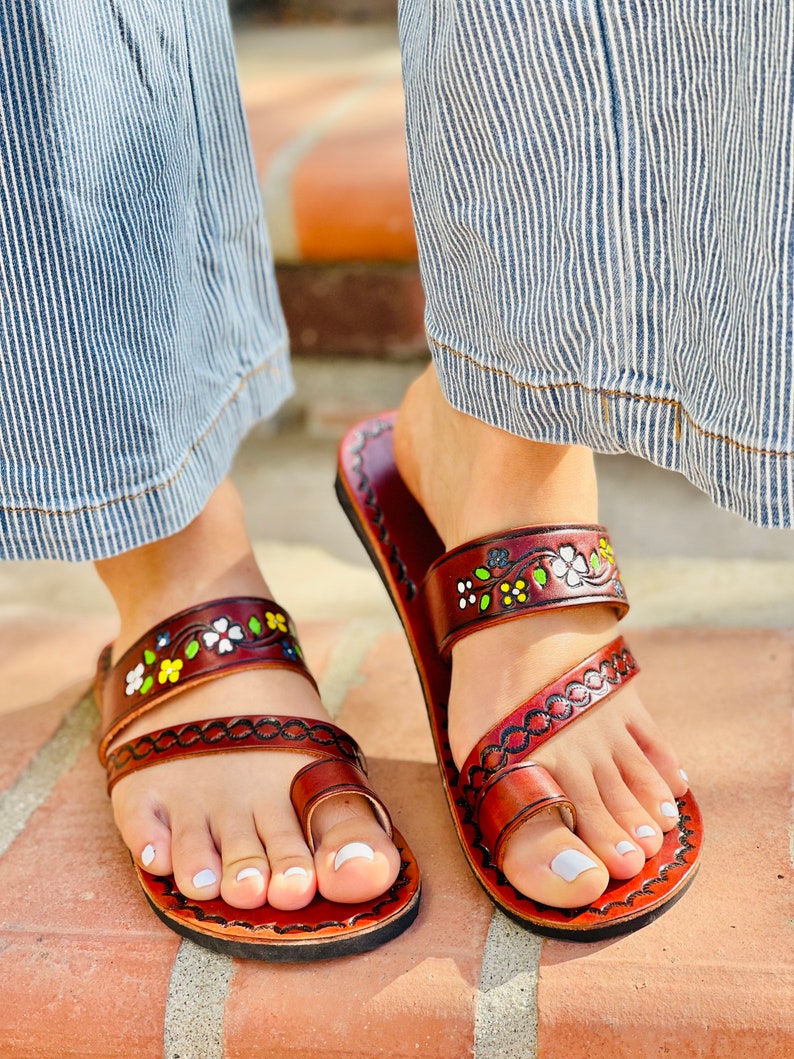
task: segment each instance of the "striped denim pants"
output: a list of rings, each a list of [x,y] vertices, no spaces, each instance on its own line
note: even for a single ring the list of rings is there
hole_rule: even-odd
[[[261,201],[238,90],[226,0],[0,0],[0,558],[104,558],[176,532],[196,516],[228,469],[240,440],[254,422],[271,413],[291,390],[284,324],[277,296]]]
[[[761,524],[792,524],[792,94],[794,34],[788,0],[642,0],[515,2],[492,0],[403,0],[401,14],[411,175],[431,345],[444,390],[455,405],[495,425],[538,440],[635,453],[683,472],[720,503]],[[200,511],[250,425],[275,409],[291,389],[285,334],[237,87],[225,0],[0,0],[0,557],[94,559],[112,555],[177,531]]]
[[[603,452],[628,451],[685,475],[718,503],[761,525],[791,526],[794,507],[794,4],[784,0],[402,0],[401,19],[410,172],[431,349],[446,396],[458,408],[505,430],[543,442],[585,445]]]

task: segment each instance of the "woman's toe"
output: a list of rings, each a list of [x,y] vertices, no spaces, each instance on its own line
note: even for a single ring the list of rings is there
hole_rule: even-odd
[[[287,911],[305,907],[310,903],[316,893],[316,882],[313,859],[291,807],[287,806],[282,817],[282,826],[277,830],[264,833],[266,849],[270,872],[267,900],[272,907]]]
[[[557,812],[536,816],[525,824],[510,838],[503,862],[504,873],[516,889],[537,902],[560,908],[574,908],[592,903],[604,892],[609,880],[609,872],[598,856],[575,834],[564,825]]]
[[[173,873],[177,887],[183,895],[193,900],[209,900],[219,896],[222,876],[222,863],[208,828],[199,824],[181,825],[177,819],[173,825],[172,849]]]
[[[313,823],[316,845],[314,859],[318,889],[328,900],[345,903],[352,903],[371,899],[385,892],[396,879],[400,868],[400,855],[386,833],[378,823],[365,800],[361,798],[344,799],[347,811],[340,815],[339,808],[332,804],[342,798],[332,800],[318,808]]]
[[[123,841],[131,853],[137,865],[152,875],[167,876],[172,874],[171,833],[167,825],[151,810],[145,807],[136,805],[113,807],[116,823]]]

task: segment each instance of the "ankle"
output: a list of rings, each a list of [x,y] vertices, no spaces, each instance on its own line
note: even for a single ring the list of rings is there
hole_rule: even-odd
[[[597,491],[592,451],[583,447],[550,445],[521,438],[454,410],[444,398],[434,372],[431,368],[411,386],[401,406],[395,426],[394,439],[395,462],[407,486],[421,504],[447,548],[484,535],[517,526],[563,523],[588,523],[597,522]]]
[[[238,595],[268,596],[269,591],[256,562],[245,527],[242,504],[234,486],[227,478],[213,493],[206,507],[197,518],[177,534],[96,564],[97,571],[113,598],[119,613],[121,628],[116,643],[116,651],[122,651],[150,628],[170,615],[210,599]]]

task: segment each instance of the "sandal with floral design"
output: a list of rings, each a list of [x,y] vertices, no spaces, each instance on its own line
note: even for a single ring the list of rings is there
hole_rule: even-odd
[[[519,529],[464,544],[448,553],[421,508],[401,480],[392,455],[393,412],[351,429],[341,443],[337,489],[338,497],[387,588],[403,624],[421,680],[447,800],[462,849],[476,878],[496,904],[514,919],[538,933],[570,940],[592,941],[637,929],[653,920],[680,898],[696,876],[702,843],[700,810],[690,792],[678,801],[679,824],[664,835],[662,847],[631,880],[611,880],[603,896],[582,909],[558,909],[537,903],[514,889],[501,871],[506,842],[516,828],[536,814],[555,807],[568,827],[576,829],[576,809],[544,767],[532,761],[532,752],[591,707],[627,683],[639,669],[621,636],[521,704],[484,735],[458,771],[446,736],[451,647],[458,639],[486,625],[554,608],[608,603],[622,616],[629,608],[606,530],[599,526],[548,526]]]
[[[314,851],[310,819],[320,802],[340,794],[359,794],[368,800],[379,822],[401,852],[401,870],[391,889],[371,901],[353,904],[331,902],[317,894],[308,906],[297,911],[281,911],[268,906],[247,910],[232,907],[220,898],[203,901],[189,900],[177,890],[173,877],[156,877],[135,866],[144,894],[158,917],[179,934],[217,952],[245,958],[280,961],[317,960],[367,951],[397,936],[411,924],[419,910],[420,882],[416,862],[402,836],[393,828],[387,810],[367,781],[365,760],[353,738],[331,723],[288,716],[238,716],[221,718],[157,730],[109,749],[128,723],[184,689],[243,668],[282,667],[302,674],[313,684],[289,617],[270,600],[251,598],[221,599],[178,613],[144,635],[111,667],[111,646],[100,656],[95,692],[105,727],[98,754],[108,773],[108,792],[122,778],[137,770],[192,755],[247,750],[297,751],[317,759],[297,771],[289,794],[309,848]]]

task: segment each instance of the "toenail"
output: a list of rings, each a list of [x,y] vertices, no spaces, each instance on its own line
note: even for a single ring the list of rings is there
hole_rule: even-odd
[[[286,878],[296,876],[308,877],[308,872],[302,867],[298,866],[294,866],[289,868],[283,873],[283,877]]]
[[[154,861],[156,853],[154,846],[151,844],[147,844],[141,854],[141,861],[146,868]]]
[[[370,846],[360,842],[353,842],[342,847],[338,852],[334,861],[334,870],[339,870],[340,867],[349,860],[356,858],[364,858],[370,861],[374,860],[374,852]]]
[[[567,882],[571,882],[584,872],[598,866],[593,860],[577,850],[564,850],[553,859],[550,865],[551,871]]]
[[[243,881],[248,878],[259,877],[261,878],[262,874],[258,868],[252,867],[247,867],[239,871],[236,877],[236,881],[239,882]]]
[[[648,838],[656,836],[656,830],[648,825],[642,825],[635,829],[635,832],[638,838]]]
[[[683,769],[679,769],[679,774],[683,781],[688,784],[689,782],[689,778],[687,774]]]
[[[204,869],[196,874],[192,880],[193,886],[197,888],[203,888],[212,885],[217,882],[217,877],[214,872],[208,869]]]
[[[679,814],[677,808],[673,803],[665,801],[666,802],[661,803],[660,808],[662,815],[669,818],[677,818]]]
[[[621,855],[621,856],[636,851],[636,847],[631,843],[625,840],[623,840],[617,844],[615,848],[617,853]]]

